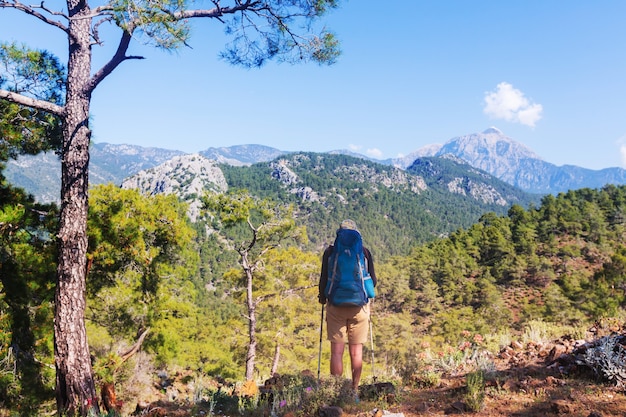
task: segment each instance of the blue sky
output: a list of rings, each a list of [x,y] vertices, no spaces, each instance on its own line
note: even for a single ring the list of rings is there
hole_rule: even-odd
[[[197,22],[188,47],[172,54],[134,43],[130,53],[143,55],[146,59],[126,61],[96,89],[92,103],[92,136],[96,142],[125,143],[194,152],[213,147],[258,143],[287,151],[327,151],[347,148],[381,159],[406,154],[429,144],[445,142],[454,137],[479,132],[493,126],[555,165],[569,164],[594,169],[626,165],[626,0],[535,0],[515,1],[457,0],[396,1],[346,0],[325,19],[326,25],[335,32],[342,43],[342,55],[334,66],[273,64],[252,70],[233,67],[216,57],[225,40],[218,22]],[[29,46],[50,50],[65,58],[66,47],[62,33],[11,10],[0,9],[0,40],[26,42]],[[94,47],[94,60],[98,66],[108,60],[118,38],[105,33],[107,44],[104,48]],[[51,0],[48,7],[62,2]]]

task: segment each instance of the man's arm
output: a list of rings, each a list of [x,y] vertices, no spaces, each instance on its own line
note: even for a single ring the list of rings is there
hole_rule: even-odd
[[[330,255],[332,251],[332,246],[328,246],[324,252],[322,259],[322,264],[320,276],[318,289],[319,289],[318,297],[318,301],[322,304],[326,304],[326,300],[325,291],[327,283],[328,277],[328,260]]]

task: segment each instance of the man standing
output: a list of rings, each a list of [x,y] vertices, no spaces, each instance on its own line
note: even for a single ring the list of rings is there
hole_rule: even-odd
[[[362,370],[362,354],[363,344],[367,342],[370,313],[369,298],[374,297],[371,292],[368,296],[364,283],[364,279],[371,279],[374,287],[377,283],[372,256],[369,250],[362,246],[360,234],[354,221],[347,219],[342,222],[338,230],[334,245],[331,245],[324,251],[319,286],[319,303],[327,304],[327,329],[328,339],[331,343],[330,371],[332,375],[343,376],[343,356],[345,344],[348,343],[351,365],[352,387],[357,394]],[[340,248],[346,255],[337,254]],[[351,282],[343,285],[343,281]],[[354,276],[357,270],[359,275]]]

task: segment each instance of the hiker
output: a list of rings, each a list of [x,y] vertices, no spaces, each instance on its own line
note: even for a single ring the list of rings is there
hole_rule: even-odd
[[[362,246],[360,234],[354,221],[347,219],[342,222],[338,230],[334,245],[331,245],[324,251],[319,286],[319,302],[327,305],[327,333],[331,346],[330,373],[340,377],[343,373],[343,354],[346,342],[348,343],[351,365],[352,387],[357,395],[362,369],[362,352],[363,344],[367,342],[370,311],[369,298],[374,298],[373,288],[376,284],[376,278],[372,256],[369,250]],[[361,280],[367,279],[372,286],[368,287],[369,295],[365,290],[362,282],[349,291],[359,293],[354,297],[341,293],[340,283],[336,282],[339,275],[343,277],[348,275],[345,270],[350,270],[349,275],[354,275],[356,270],[361,272]],[[345,240],[350,244],[357,243],[356,250],[349,246],[345,254],[361,256],[355,259],[337,258],[336,252],[339,246],[343,247]],[[342,265],[346,265],[343,274],[339,270]],[[359,268],[353,263],[360,261]],[[353,261],[352,265],[346,264]],[[346,300],[350,297],[355,299]]]

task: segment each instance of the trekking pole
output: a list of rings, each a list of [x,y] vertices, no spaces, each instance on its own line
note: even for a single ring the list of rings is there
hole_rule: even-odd
[[[317,375],[318,383],[318,387],[320,383],[321,362],[322,346],[322,334],[324,315],[324,304],[322,304],[321,311],[320,333],[319,344],[318,365]]]
[[[370,308],[369,322],[370,330],[371,351],[371,357],[372,369],[373,381],[376,382],[376,375],[374,369],[374,348],[373,333],[373,329],[371,317],[372,313]]]

